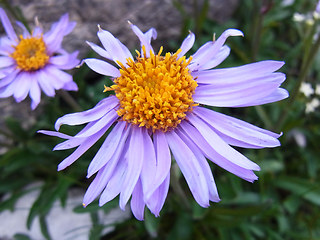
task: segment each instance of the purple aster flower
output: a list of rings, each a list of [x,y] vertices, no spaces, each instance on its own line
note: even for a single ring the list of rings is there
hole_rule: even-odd
[[[68,53],[61,47],[63,37],[71,32],[77,23],[69,21],[68,14],[63,15],[58,22],[54,23],[51,28],[47,33],[43,33],[43,31],[38,25],[31,33],[19,22],[17,22],[18,26],[22,28],[22,34],[17,36],[4,10],[0,7],[0,17],[7,35],[1,38],[0,51],[0,98],[4,98],[13,96],[17,102],[21,102],[29,95],[32,101],[30,108],[35,109],[40,102],[41,90],[50,97],[55,96],[55,90],[62,89],[73,91],[79,90],[71,75],[63,71],[73,68],[80,63],[77,58],[78,52]]]
[[[242,32],[235,29],[228,29],[215,41],[210,41],[205,44],[193,55],[188,58],[185,55],[194,44],[195,36],[190,32],[177,52],[162,54],[162,46],[157,54],[149,43],[158,36],[154,28],[144,33],[136,26],[131,24],[131,28],[140,40],[142,49],[134,59],[127,47],[109,32],[99,28],[98,36],[103,45],[104,49],[92,43],[88,43],[99,55],[115,62],[119,68],[101,60],[90,58],[83,61],[94,71],[112,78],[114,83],[111,87],[105,87],[105,91],[113,90],[115,94],[103,99],[93,108],[84,112],[69,114],[58,119],[55,125],[56,131],[39,131],[45,134],[62,138],[67,140],[55,146],[54,150],[78,148],[58,165],[58,170],[62,170],[74,162],[104,135],[108,129],[112,129],[88,167],[87,177],[95,176],[84,197],[83,206],[87,205],[100,195],[99,205],[103,205],[120,194],[119,206],[124,209],[131,196],[131,208],[134,215],[139,220],[143,220],[146,205],[155,216],[158,216],[167,195],[170,180],[171,152],[179,167],[197,203],[203,207],[208,207],[210,201],[219,202],[219,198],[213,175],[208,163],[207,159],[230,172],[250,182],[258,179],[253,171],[259,171],[259,166],[237,151],[232,146],[251,148],[275,147],[281,145],[277,139],[280,135],[260,128],[240,120],[208,109],[204,105],[219,107],[244,107],[264,104],[281,100],[288,97],[288,91],[279,87],[285,79],[285,74],[276,71],[285,63],[278,61],[264,61],[233,68],[215,69],[229,54],[230,48],[224,44],[228,36],[243,36]],[[78,125],[88,123],[77,135],[71,136],[58,132],[61,125]]]

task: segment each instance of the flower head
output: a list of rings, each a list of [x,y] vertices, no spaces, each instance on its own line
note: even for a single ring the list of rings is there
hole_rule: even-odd
[[[78,52],[68,53],[61,47],[63,37],[71,32],[75,25],[75,22],[69,22],[68,14],[63,15],[58,22],[54,23],[50,31],[46,33],[38,26],[30,33],[19,21],[18,24],[22,29],[23,33],[17,36],[4,10],[0,7],[0,17],[7,35],[1,38],[0,55],[0,98],[13,96],[18,103],[23,100],[29,95],[32,101],[31,108],[35,109],[40,102],[41,90],[47,95],[51,97],[55,96],[55,90],[62,89],[76,91],[78,88],[71,75],[62,71],[74,68],[80,62],[77,58]]]
[[[131,196],[131,209],[137,219],[143,219],[145,205],[154,215],[158,216],[167,195],[170,180],[171,152],[179,167],[196,201],[203,207],[208,207],[210,201],[216,202],[220,201],[212,172],[206,158],[230,172],[250,182],[258,179],[253,171],[259,171],[259,166],[231,147],[258,148],[279,146],[279,135],[226,115],[208,109],[204,105],[220,107],[248,107],[278,101],[289,96],[287,91],[279,87],[285,79],[285,74],[276,72],[284,63],[277,61],[264,61],[233,68],[211,69],[218,65],[229,55],[230,49],[223,44],[229,36],[242,36],[242,32],[234,29],[227,30],[215,41],[210,41],[203,45],[193,56],[188,57],[184,56],[194,44],[195,36],[190,32],[177,52],[162,54],[163,47],[156,54],[150,43],[157,35],[153,28],[144,33],[136,25],[129,25],[141,41],[141,48],[135,59],[126,47],[109,32],[99,28],[98,36],[105,49],[89,42],[88,44],[100,55],[115,62],[118,68],[104,61],[92,58],[83,60],[94,71],[112,78],[114,83],[111,87],[105,87],[105,91],[114,90],[115,94],[103,99],[92,109],[82,112],[65,115],[57,120],[55,125],[56,131],[39,131],[45,134],[59,137],[67,140],[55,146],[55,151],[77,147],[73,153],[59,164],[58,170],[64,169],[75,161],[105,134],[108,129],[112,129],[90,164],[87,177],[95,176],[84,197],[83,204],[87,205],[100,195],[100,206],[120,195],[119,205],[123,210]],[[62,124],[77,125],[88,123],[77,135],[71,136],[57,132]]]

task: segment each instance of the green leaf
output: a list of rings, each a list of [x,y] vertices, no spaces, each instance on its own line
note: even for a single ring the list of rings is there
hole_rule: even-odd
[[[10,117],[5,120],[6,125],[11,132],[13,133],[13,137],[23,142],[30,137],[28,131],[24,130],[21,125],[20,122],[15,119]]]
[[[148,211],[145,211],[145,217],[144,224],[147,231],[152,238],[154,238],[158,236],[158,231],[160,220],[161,219],[157,218],[152,214]]]
[[[32,240],[30,237],[24,234],[18,234],[20,233],[14,235],[14,240]]]
[[[318,184],[302,178],[292,177],[281,177],[283,178],[278,178],[276,182],[274,184],[278,187],[289,191],[296,195],[300,196],[304,199],[310,202],[319,206],[320,206],[320,185]]]
[[[40,216],[39,219],[40,226],[41,232],[43,235],[47,240],[51,240],[50,234],[49,233],[48,228],[45,217],[44,216]]]

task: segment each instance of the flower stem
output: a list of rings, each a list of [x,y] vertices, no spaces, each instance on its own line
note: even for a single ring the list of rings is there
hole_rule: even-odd
[[[252,60],[255,61],[259,50],[260,45],[261,35],[263,24],[263,14],[261,14],[261,4],[260,4],[256,1],[254,1],[254,9],[255,15],[253,21],[254,22],[253,27],[252,47]]]
[[[277,126],[276,130],[279,131],[282,127],[287,119],[289,115],[289,110],[291,110],[292,106],[296,99],[299,93],[299,89],[300,89],[302,83],[304,82],[308,75],[309,71],[310,70],[314,59],[319,49],[320,45],[320,35],[319,35],[316,41],[310,49],[310,51],[306,53],[308,56],[305,61],[303,61],[300,73],[298,79],[298,80],[285,107],[282,114]]]
[[[58,92],[57,90],[58,95],[63,98],[66,103],[74,110],[77,112],[83,111],[81,107],[80,106],[68,92],[63,90],[59,90]]]

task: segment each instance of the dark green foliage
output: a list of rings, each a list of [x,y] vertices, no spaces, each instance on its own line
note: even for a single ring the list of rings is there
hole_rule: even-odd
[[[244,38],[231,38],[226,42],[231,48],[231,55],[220,67],[237,66],[256,61],[270,59],[286,61],[281,71],[287,74],[287,80],[282,86],[289,90],[291,96],[288,100],[263,106],[238,109],[217,109],[222,112],[276,132],[284,132],[280,139],[282,146],[275,149],[262,149],[256,150],[238,149],[245,155],[260,165],[259,180],[251,184],[211,164],[221,199],[221,203],[213,203],[210,207],[205,209],[196,204],[183,178],[173,179],[166,202],[159,218],[155,218],[147,209],[145,213],[145,221],[141,222],[133,218],[112,225],[115,230],[101,237],[103,230],[111,225],[103,226],[98,215],[99,211],[108,212],[114,208],[118,208],[118,198],[102,207],[96,201],[85,208],[80,205],[73,210],[78,214],[90,213],[92,225],[88,239],[128,240],[153,239],[195,239],[199,240],[212,239],[226,240],[259,239],[277,240],[288,239],[320,239],[320,150],[319,146],[320,138],[319,109],[309,114],[305,113],[306,103],[311,101],[297,90],[302,82],[308,82],[315,86],[320,83],[320,57],[315,50],[313,36],[307,34],[318,29],[303,22],[293,22],[294,12],[304,13],[313,12],[317,1],[295,1],[294,5],[283,7],[280,1],[263,1],[247,0],[241,1],[235,13],[227,23],[219,24],[207,18],[208,5],[212,1],[201,1],[196,12],[192,16],[188,16],[181,1],[173,0],[174,6],[180,11],[183,24],[181,32],[181,39],[186,36],[189,29],[197,33],[195,45],[190,54],[207,41],[212,40],[212,34],[216,31],[217,37],[227,28],[238,28],[244,32]],[[13,119],[6,119],[6,137],[10,140],[6,146],[9,150],[0,156],[0,211],[8,210],[14,211],[17,200],[30,191],[39,191],[39,195],[30,210],[26,224],[29,228],[37,216],[45,239],[50,239],[46,217],[53,205],[58,199],[64,207],[69,189],[74,188],[86,189],[90,181],[84,180],[88,165],[101,143],[98,143],[67,170],[57,173],[57,165],[72,151],[52,152],[52,148],[60,141],[56,138],[35,134],[38,129],[53,129],[55,120],[65,114],[73,112],[65,103],[64,99],[59,96],[53,99],[46,99],[45,110],[35,125],[28,129],[22,128],[20,121]],[[103,93],[103,84],[110,85],[112,82],[83,66],[76,70],[74,77],[79,86],[79,92],[72,94],[82,109],[90,109],[109,93]],[[299,146],[294,138],[295,132],[299,132],[305,137],[306,146]],[[63,126],[62,131],[69,134],[75,134],[80,128]],[[28,236],[16,233],[15,240],[29,240]],[[180,42],[169,42],[173,52],[180,46]],[[42,183],[33,187],[27,187],[34,183]],[[320,98],[314,94],[312,98]],[[178,183],[181,189],[176,188]]]

